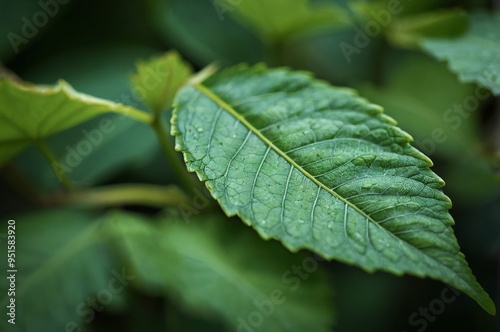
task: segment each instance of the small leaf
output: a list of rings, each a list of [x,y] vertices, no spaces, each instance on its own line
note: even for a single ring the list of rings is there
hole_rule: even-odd
[[[4,326],[3,331],[18,331],[29,332],[74,330],[86,320],[90,322],[92,313],[97,313],[87,302],[88,298],[95,298],[100,290],[108,289],[108,283],[113,277],[114,259],[97,222],[93,222],[94,214],[73,210],[52,210],[33,214],[24,214],[15,218],[16,246],[16,265],[17,269],[15,297],[17,313],[15,325],[9,324],[4,316],[0,324]],[[6,309],[8,298],[3,295],[7,294],[6,283],[2,282],[2,298],[0,305]],[[119,293],[115,293],[114,299],[115,305],[119,297]],[[4,273],[6,269],[2,269],[2,279],[6,281]]]
[[[500,52],[497,51],[500,47],[500,12],[496,12],[495,14],[477,13],[470,15],[470,27],[467,33],[459,38],[451,39],[426,38],[422,43],[422,48],[438,59],[448,61],[451,71],[455,72],[463,82],[473,82],[481,85],[489,89],[496,95],[500,95]]]
[[[76,187],[87,187],[106,182],[126,170],[129,175],[131,171],[153,177],[156,181],[170,174],[155,135],[149,126],[117,113],[98,116],[50,137],[44,141],[53,152],[61,168],[66,169],[67,175]],[[130,44],[104,45],[82,49],[51,56],[47,61],[38,62],[22,73],[24,77],[35,82],[54,81],[63,76],[77,91],[108,100],[112,100],[130,106],[138,107],[141,103],[138,95],[131,91],[128,79],[137,59],[150,56],[152,49]],[[59,188],[60,183],[51,166],[34,145],[20,153],[13,161],[14,165],[24,178],[40,190]],[[77,151],[84,140],[91,143],[93,147],[91,153],[85,156]],[[142,172],[138,169],[143,165],[162,168],[162,172]],[[103,120],[108,118],[111,123],[109,127],[102,127]],[[161,162],[152,162],[155,156],[162,157]],[[96,66],[100,69],[95,71]]]
[[[251,0],[253,1],[241,0],[232,1],[226,0],[220,0],[230,3],[235,3],[231,7],[236,18],[245,23],[259,34],[262,39],[273,42],[287,37],[294,34],[307,32],[308,30],[329,27],[335,27],[350,24],[349,15],[342,9],[333,4],[311,5],[309,0],[276,0],[272,1],[260,0]]]
[[[496,312],[494,304],[473,276],[458,245],[452,229],[453,220],[448,211],[452,204],[440,189],[445,183],[428,168],[433,162],[410,145],[411,137],[395,126],[395,121],[382,113],[381,107],[369,103],[348,89],[334,88],[303,73],[257,66],[250,68],[239,66],[214,75],[202,83],[184,88],[177,97],[172,121],[177,149],[182,151],[189,170],[197,173],[228,215],[239,215],[245,223],[255,228],[262,237],[279,239],[291,251],[307,248],[329,259],[334,259],[361,267],[367,271],[384,270],[398,275],[407,273],[422,277],[430,277],[450,284],[468,294],[490,313]]]
[[[447,10],[442,10],[418,14],[401,18],[394,21],[390,26],[387,32],[388,39],[395,45],[408,48],[417,48],[423,38],[451,38],[456,37],[462,34],[467,30],[468,22],[467,17],[464,11],[460,9],[451,9]]]
[[[171,107],[175,94],[179,88],[187,82],[192,73],[191,66],[182,60],[178,53],[174,52],[169,52],[162,56],[151,59],[145,62],[139,62],[137,65],[137,72],[131,78],[135,91],[140,91],[143,99],[148,106],[157,113],[167,108]]]
[[[249,325],[255,331],[328,331],[333,322],[334,312],[331,306],[331,293],[325,276],[319,268],[317,259],[303,255],[292,255],[276,243],[264,242],[246,229],[226,220],[220,220],[216,217],[193,218],[189,224],[184,223],[177,217],[170,217],[159,223],[152,223],[148,220],[130,214],[118,213],[110,216],[114,224],[113,228],[118,235],[118,239],[125,256],[130,258],[134,273],[147,289],[166,289],[171,296],[181,300],[185,307],[192,312],[205,315],[212,320],[214,316],[224,320],[230,326],[235,327]],[[255,326],[255,315],[264,317],[259,326]],[[238,330],[244,330],[249,328],[242,327]]]
[[[113,112],[128,116],[144,122],[150,122],[150,115],[132,108],[77,92],[68,84],[61,80],[56,86],[38,86],[30,84],[22,84],[0,77],[0,165],[17,154],[27,146],[47,137],[62,131],[106,112]]]

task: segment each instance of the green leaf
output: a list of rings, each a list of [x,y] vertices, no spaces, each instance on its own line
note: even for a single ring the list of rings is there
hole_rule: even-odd
[[[210,318],[219,317],[232,327],[249,325],[253,331],[329,331],[328,327],[332,325],[334,313],[331,307],[331,293],[325,276],[319,268],[317,258],[291,254],[278,244],[273,242],[262,242],[257,235],[251,233],[244,227],[218,217],[191,218],[189,223],[184,223],[179,217],[173,216],[159,222],[155,222],[129,214],[118,213],[110,216],[114,223],[114,228],[125,256],[130,258],[138,282],[144,283],[145,288],[160,290],[166,288],[171,295],[181,301],[187,309]],[[259,316],[263,318],[262,323],[258,324]]]
[[[285,69],[266,69],[263,65],[250,68],[239,66],[212,76],[205,81],[185,88],[178,95],[172,121],[172,134],[176,136],[176,148],[183,152],[189,171],[195,171],[229,216],[239,215],[243,221],[256,229],[262,237],[279,239],[291,251],[307,248],[329,259],[334,259],[361,267],[367,271],[384,270],[398,275],[407,273],[422,277],[430,277],[450,284],[468,294],[490,313],[495,313],[495,305],[474,278],[458,245],[452,229],[453,220],[448,211],[452,203],[440,189],[445,183],[429,169],[433,162],[410,145],[411,137],[395,126],[395,121],[382,113],[382,108],[356,96],[351,90],[332,87],[301,72],[291,72]]]
[[[246,1],[248,0],[217,0],[218,2],[227,4],[236,18],[240,20],[245,24],[258,33],[263,40],[273,42],[285,39],[290,36],[300,33],[304,33],[314,29],[336,27],[346,25],[350,23],[349,17],[346,11],[333,4],[319,4],[311,5],[309,0],[276,0],[272,1],[260,0]]]
[[[149,126],[119,114],[108,113],[93,118],[70,129],[56,134],[46,139],[46,144],[53,152],[57,160],[68,171],[67,175],[77,187],[91,186],[108,181],[113,177],[119,176],[126,170],[149,177],[155,182],[164,181],[171,173],[158,145],[158,140]],[[51,55],[50,59],[33,65],[23,71],[23,77],[30,82],[52,82],[63,76],[77,91],[130,106],[138,107],[142,104],[137,93],[130,89],[129,77],[138,58],[146,58],[157,51],[130,43],[88,47],[69,52],[61,52]],[[39,189],[50,190],[60,187],[59,181],[51,166],[36,147],[30,147],[18,155],[13,162],[24,178]],[[84,155],[74,155],[80,145],[85,141],[91,143],[92,147],[90,154]],[[110,131],[102,132],[101,122],[106,118],[111,122]],[[161,168],[161,170],[144,172],[140,168],[144,165]],[[76,168],[74,162],[82,157]],[[99,72],[94,69],[99,66]],[[155,160],[156,156],[162,157]]]
[[[423,49],[435,57],[440,60],[445,60],[449,62],[450,70],[457,74],[462,82],[473,82],[481,85],[489,89],[496,95],[500,95],[500,52],[498,51],[500,47],[500,11],[493,14],[481,13],[471,14],[469,18],[470,22],[470,27],[467,33],[459,38],[453,39],[447,39],[427,38],[422,43]]]
[[[394,12],[397,17],[402,17],[415,14],[434,9],[441,8],[447,5],[447,0],[431,0],[409,1],[379,0],[347,0],[347,3],[352,12],[363,21],[369,21],[374,19],[374,14],[379,13],[381,11],[388,10]]]
[[[151,59],[146,62],[139,62],[137,65],[137,72],[131,78],[135,91],[140,91],[143,99],[148,106],[157,113],[167,108],[171,107],[173,100],[178,89],[187,82],[192,73],[192,68],[188,63],[184,62],[177,52],[169,52],[164,55]]]
[[[81,123],[103,113],[114,112],[145,122],[150,122],[150,115],[132,108],[77,92],[67,83],[63,81],[54,86],[39,86],[14,82],[6,78],[0,77],[0,126],[0,165],[14,156],[20,151],[30,144],[36,143],[45,138]]]
[[[456,37],[462,34],[467,30],[468,22],[466,14],[462,9],[448,9],[408,16],[398,19],[388,28],[387,33],[388,39],[395,45],[408,48],[417,48],[423,38],[451,38]]]
[[[85,321],[90,322],[97,311],[92,309],[86,302],[88,297],[95,298],[100,290],[108,289],[109,280],[113,278],[114,260],[109,248],[105,243],[103,234],[100,230],[100,223],[91,221],[96,215],[84,211],[68,210],[52,210],[48,211],[21,215],[15,218],[16,250],[16,288],[15,292],[16,310],[16,325],[11,325],[4,316],[0,323],[5,327],[4,331],[42,332],[73,330]],[[3,294],[7,294],[6,283],[2,281],[2,308],[6,308],[9,299]],[[1,276],[5,280],[6,269],[2,269]],[[114,297],[115,305],[120,296],[117,292]],[[113,304],[108,302],[107,307]]]

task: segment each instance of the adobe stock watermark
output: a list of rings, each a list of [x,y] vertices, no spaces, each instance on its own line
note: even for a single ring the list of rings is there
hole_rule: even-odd
[[[95,318],[96,312],[102,312],[106,306],[111,303],[116,295],[124,291],[125,287],[129,285],[129,281],[134,280],[137,276],[129,275],[123,267],[120,273],[114,269],[110,272],[113,276],[109,281],[106,288],[104,288],[98,291],[95,296],[89,296],[77,306],[75,310],[77,315],[83,319],[83,324],[90,324]],[[68,321],[65,326],[65,332],[79,332],[83,331],[80,324],[74,321]]]
[[[424,332],[428,327],[429,323],[436,321],[437,317],[442,314],[445,310],[446,306],[454,302],[461,293],[457,290],[449,286],[445,286],[441,291],[439,297],[436,298],[430,301],[425,307],[421,307],[416,311],[411,314],[408,319],[409,325],[417,329],[411,331]],[[404,332],[409,332],[407,331],[401,331]]]
[[[153,69],[148,66],[145,69],[147,73],[142,79],[141,84],[133,85],[131,92],[122,93],[117,102],[127,105],[133,105],[140,102],[144,101],[146,96],[148,92],[157,88],[161,85],[168,83],[168,76],[171,74],[167,71],[161,70],[161,63],[158,63],[155,69]]]
[[[56,175],[61,182],[64,174],[72,173],[74,169],[80,165],[85,157],[89,156],[97,146],[103,142],[105,135],[110,134],[117,127],[110,118],[103,118],[100,122],[98,127],[90,130],[90,131],[86,129],[82,130],[82,134],[85,138],[81,140],[74,146],[66,145],[66,153],[62,161],[53,161],[52,164],[53,169],[56,170]]]
[[[221,22],[222,21],[224,20],[224,16],[227,11],[231,12],[245,0],[213,0],[212,3],[219,18]]]
[[[201,190],[197,188],[193,188],[192,191],[193,194],[192,199],[192,203],[190,204],[181,203],[178,207],[179,212],[183,219],[186,224],[189,224],[192,216],[197,216],[206,208],[210,205],[210,201],[212,200],[212,196],[205,190]]]
[[[382,9],[378,11],[372,10],[371,9],[370,14],[373,19],[365,23],[364,30],[356,26],[352,28],[356,33],[354,37],[353,44],[350,44],[346,42],[341,42],[339,46],[348,64],[351,63],[353,54],[357,54],[361,53],[361,50],[369,46],[371,39],[377,36],[390,24],[393,15],[398,15],[403,11],[404,7],[399,0],[388,0],[386,9]]]
[[[83,137],[79,142],[73,145],[67,145],[65,148],[66,153],[61,160],[52,162],[52,166],[61,182],[63,175],[72,173],[83,161],[87,157],[104,141],[105,136],[111,134],[116,128],[116,121],[121,121],[127,118],[126,114],[114,113],[117,115],[112,118],[107,117],[102,119],[96,128],[89,129],[84,129],[81,133]],[[145,99],[146,94],[150,91],[157,88],[166,81],[169,74],[170,73],[160,70],[159,66],[153,70],[147,67],[148,73],[144,76],[140,85],[134,85],[131,92],[123,93],[117,102],[126,105],[132,105]]]
[[[255,309],[245,317],[237,316],[237,332],[252,332],[259,328],[265,321],[267,319],[273,315],[277,306],[284,304],[287,300],[286,294],[298,290],[302,282],[310,277],[310,275],[316,272],[319,266],[318,261],[325,261],[321,257],[315,255],[304,258],[300,265],[294,265],[283,273],[281,279],[283,287],[273,289],[268,293],[268,297],[263,299],[255,299],[253,302]]]
[[[41,10],[36,11],[31,17],[24,16],[20,19],[21,23],[21,27],[19,33],[13,32],[8,32],[7,37],[12,47],[16,54],[19,52],[19,46],[27,43],[38,34],[40,29],[46,26],[50,19],[55,17],[60,12],[60,6],[68,3],[72,0],[39,0],[37,3]]]
[[[491,96],[490,92],[479,86],[475,87],[474,94],[465,97],[461,103],[455,103],[443,113],[442,118],[443,122],[449,125],[452,130],[458,130],[462,125],[464,120],[470,117],[472,113],[479,109],[481,102],[486,100]],[[443,128],[439,127],[435,127],[431,129],[429,137],[421,140],[415,139],[414,143],[418,148],[428,156],[432,155],[435,151],[437,146],[444,143],[449,137]]]

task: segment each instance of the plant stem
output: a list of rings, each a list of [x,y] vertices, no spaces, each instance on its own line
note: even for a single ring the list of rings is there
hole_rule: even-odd
[[[117,114],[128,117],[142,123],[147,124],[151,124],[154,120],[153,116],[145,112],[141,111],[129,106],[127,106],[127,110],[122,112],[117,112]]]
[[[161,147],[170,165],[173,169],[176,174],[179,178],[182,185],[187,192],[191,192],[192,189],[200,187],[200,183],[196,180],[188,173],[184,164],[175,150],[168,137],[165,131],[165,128],[162,121],[160,112],[155,112],[156,115],[151,125],[155,132],[158,138]]]
[[[119,184],[70,192],[72,193],[67,193],[57,194],[51,198],[48,198],[44,203],[51,204],[78,204],[95,207],[100,207],[131,204],[162,208],[169,205],[190,204],[191,202],[184,192],[176,186],[165,186],[142,184]]]
[[[58,162],[56,158],[51,150],[42,139],[36,140],[36,144],[38,148],[49,163],[54,172],[56,176],[66,189],[70,190],[73,187],[70,180],[62,170],[58,170],[57,166]]]

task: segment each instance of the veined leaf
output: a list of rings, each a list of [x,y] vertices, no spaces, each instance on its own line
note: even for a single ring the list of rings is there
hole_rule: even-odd
[[[332,305],[331,292],[324,274],[319,268],[317,258],[301,255],[292,255],[277,243],[263,242],[255,235],[229,221],[215,217],[205,218],[193,218],[193,222],[186,224],[178,217],[169,217],[160,222],[151,223],[147,219],[129,214],[119,213],[110,216],[125,256],[129,257],[138,281],[148,288],[167,290],[170,295],[178,299],[192,312],[204,314],[211,318],[219,316],[230,326],[243,330],[266,331],[328,331],[333,322],[335,314]],[[297,268],[304,274],[301,280],[296,274]],[[256,323],[262,316],[262,322]]]
[[[458,245],[452,229],[453,220],[448,211],[452,203],[440,189],[445,183],[429,169],[433,162],[410,145],[412,137],[396,127],[394,120],[382,113],[382,108],[356,96],[352,90],[332,87],[303,73],[279,69],[269,70],[262,66],[250,68],[239,66],[214,75],[204,81],[185,88],[178,95],[172,121],[172,134],[177,136],[176,146],[183,154],[189,170],[195,171],[229,216],[239,215],[245,223],[255,228],[262,237],[279,239],[292,252],[306,247],[329,259],[334,259],[361,267],[367,271],[384,270],[398,275],[407,273],[422,277],[430,277],[450,284],[468,294],[490,313],[495,313],[495,305],[474,278]]]
[[[276,0],[272,1],[260,0],[251,0],[253,1],[241,0],[232,1],[224,0],[217,0],[220,2],[235,3],[231,7],[236,18],[247,24],[260,35],[261,39],[273,42],[284,38],[294,34],[307,32],[308,30],[327,27],[346,25],[350,22],[347,12],[333,4],[311,5],[309,0]]]
[[[88,299],[95,298],[101,290],[108,290],[110,280],[115,277],[113,273],[115,261],[100,229],[100,224],[92,221],[96,214],[73,210],[54,210],[33,214],[24,214],[15,218],[16,246],[16,282],[15,297],[17,313],[15,325],[8,323],[6,317],[1,321],[2,331],[45,332],[75,330],[84,322],[89,323],[97,313]],[[6,282],[2,282],[1,290],[3,295],[0,303],[3,309],[8,305]],[[114,292],[112,302],[107,302],[107,307],[118,304],[120,296],[118,292]],[[5,280],[6,269],[2,269],[1,276]],[[116,283],[116,288],[121,285]],[[6,246],[5,241],[2,246]]]
[[[150,122],[151,115],[132,108],[88,95],[76,92],[70,85],[63,81],[54,86],[40,86],[17,83],[0,76],[0,165],[14,156],[25,147],[46,137],[62,131],[85,121],[100,114],[108,112],[115,112],[145,122]]]
[[[425,39],[422,43],[422,48],[438,59],[448,61],[450,68],[453,72],[457,73],[461,81],[466,82],[473,82],[481,85],[489,89],[496,95],[500,95],[500,54],[499,50],[500,46],[500,12],[496,12],[495,14],[477,13],[470,15],[470,27],[468,32],[459,38],[455,39],[437,39],[431,38]]]
[[[142,93],[144,101],[150,108],[156,112],[160,112],[166,108],[171,107],[176,91],[185,83],[186,83],[192,72],[191,66],[182,60],[177,52],[168,52],[165,55],[151,59],[146,62],[139,62],[137,65],[137,72],[131,78],[134,88]]]

